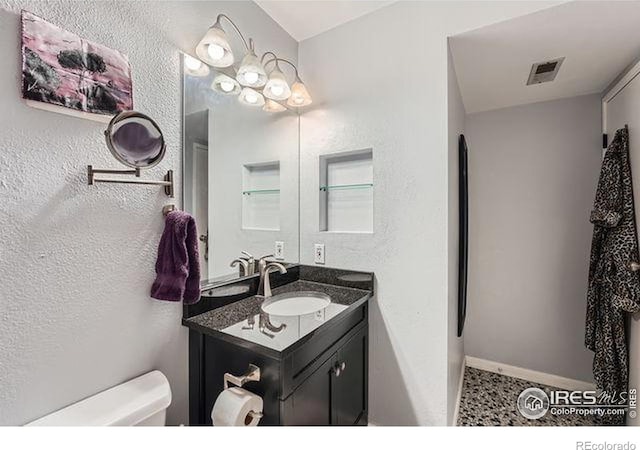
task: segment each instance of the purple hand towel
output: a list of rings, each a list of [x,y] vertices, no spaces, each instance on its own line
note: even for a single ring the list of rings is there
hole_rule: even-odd
[[[151,297],[161,300],[172,301],[179,301],[183,300],[185,304],[192,304],[198,302],[200,298],[200,273],[197,231],[194,218],[184,211],[173,211],[166,215],[164,231],[159,244],[156,266],[156,278],[151,289]]]

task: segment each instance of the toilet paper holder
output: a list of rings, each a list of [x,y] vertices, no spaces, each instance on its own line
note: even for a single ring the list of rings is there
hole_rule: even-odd
[[[261,373],[259,367],[250,363],[247,370],[243,375],[239,376],[234,375],[229,373],[224,373],[224,389],[228,389],[230,383],[235,386],[242,387],[246,383],[250,381],[259,381]]]
[[[253,364],[249,364],[247,371],[243,375],[239,376],[234,375],[229,373],[224,373],[224,390],[228,389],[230,384],[234,385],[238,387],[242,387],[246,383],[252,381],[259,381],[260,379],[261,372],[259,367]],[[263,413],[260,411],[250,411],[248,414],[252,417],[258,418],[259,419],[263,417]]]

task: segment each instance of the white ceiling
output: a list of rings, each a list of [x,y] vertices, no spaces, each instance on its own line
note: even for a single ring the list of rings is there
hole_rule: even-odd
[[[357,1],[315,0],[255,0],[257,4],[297,41],[302,41],[388,5],[395,1],[375,1],[361,0]]]
[[[451,37],[450,45],[459,85],[466,111],[470,113],[603,91],[619,73],[640,56],[640,1],[621,2],[605,1],[567,3],[507,21]],[[555,80],[549,83],[525,86],[532,63],[563,56],[566,57]]]

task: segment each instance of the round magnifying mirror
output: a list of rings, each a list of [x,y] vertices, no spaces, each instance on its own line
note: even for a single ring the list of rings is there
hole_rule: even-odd
[[[105,133],[107,146],[116,159],[127,166],[135,168],[149,168],[158,164],[164,157],[166,148],[164,139],[161,131],[157,124],[149,117],[141,113],[133,111],[124,111],[113,117]]]

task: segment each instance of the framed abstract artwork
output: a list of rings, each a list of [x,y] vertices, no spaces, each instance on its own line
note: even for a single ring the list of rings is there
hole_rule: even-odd
[[[30,12],[22,11],[21,22],[22,28],[22,95],[29,106],[104,122],[108,122],[116,113],[133,109],[131,70],[127,56],[117,51],[89,41],[46,21]]]

